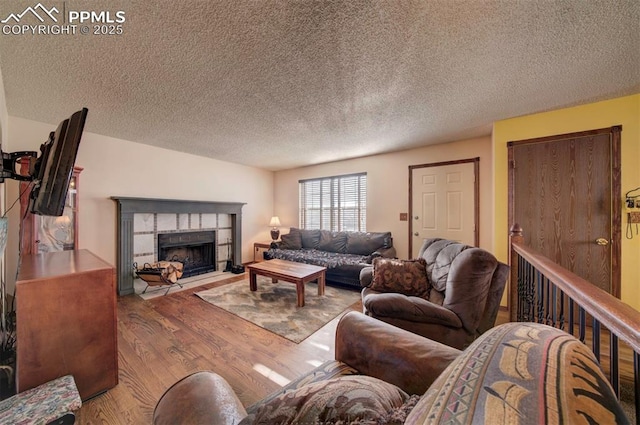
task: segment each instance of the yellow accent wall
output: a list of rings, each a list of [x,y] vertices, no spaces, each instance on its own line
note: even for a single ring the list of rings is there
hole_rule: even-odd
[[[506,262],[508,253],[508,195],[507,142],[573,132],[583,131],[622,125],[621,141],[622,173],[622,197],[630,190],[640,186],[640,93],[610,100],[499,121],[494,123],[493,134],[495,201],[494,200],[495,233],[493,250],[497,257]],[[621,289],[621,300],[640,311],[640,235],[634,235],[631,241],[624,236],[627,222],[625,209],[623,207],[621,257],[622,276]]]

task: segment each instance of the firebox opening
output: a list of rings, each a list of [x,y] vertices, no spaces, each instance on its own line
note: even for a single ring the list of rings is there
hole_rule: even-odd
[[[216,265],[215,231],[203,231],[199,232],[192,232],[176,233],[158,234],[158,261],[178,261],[184,264],[183,278],[215,271]]]

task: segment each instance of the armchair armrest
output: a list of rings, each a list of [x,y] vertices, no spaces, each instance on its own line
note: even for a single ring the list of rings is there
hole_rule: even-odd
[[[463,325],[461,319],[452,311],[439,305],[418,297],[411,296],[395,293],[385,293],[379,292],[369,289],[363,289],[363,307],[374,316],[381,317],[387,317],[415,322],[437,324],[460,329]]]
[[[396,385],[408,393],[422,395],[449,364],[460,355],[461,351],[404,330],[357,312],[349,312],[343,316],[337,326],[335,352],[336,359],[356,369],[363,374],[381,379]]]
[[[373,277],[373,268],[374,267],[370,266],[368,267],[364,267],[360,272],[360,285],[363,287],[368,287],[371,285]]]
[[[370,264],[372,263],[374,258],[380,257],[391,258],[395,258],[396,256],[396,250],[394,246],[387,248],[380,248],[375,251],[371,254],[370,255],[368,260],[366,261]]]
[[[212,372],[203,371],[186,376],[167,389],[156,405],[153,415],[153,424],[157,425],[185,423],[202,424],[237,424],[248,414],[230,385],[220,376]]]

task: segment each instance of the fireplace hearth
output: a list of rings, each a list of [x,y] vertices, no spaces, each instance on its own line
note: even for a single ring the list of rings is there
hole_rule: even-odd
[[[159,261],[177,261],[183,263],[184,267],[182,278],[211,272],[216,270],[216,248],[215,231],[200,231],[198,232],[162,233],[158,233],[157,249]]]

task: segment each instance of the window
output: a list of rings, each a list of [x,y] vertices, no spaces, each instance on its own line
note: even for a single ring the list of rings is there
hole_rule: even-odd
[[[361,173],[350,175],[327,177],[317,179],[299,180],[299,191],[300,211],[299,219],[300,227],[306,229],[320,229],[336,231],[366,231],[366,173]]]

